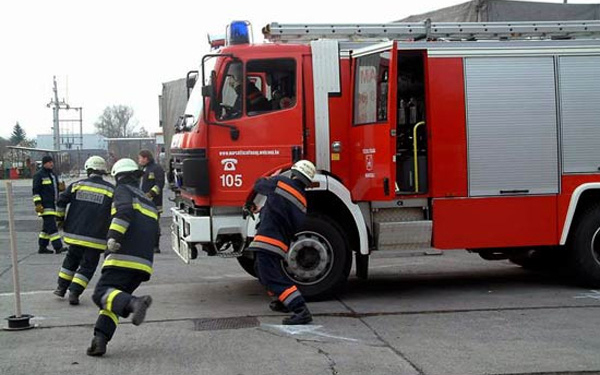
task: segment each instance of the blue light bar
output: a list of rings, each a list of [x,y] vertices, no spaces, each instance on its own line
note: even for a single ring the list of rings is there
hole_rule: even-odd
[[[227,44],[229,45],[250,44],[252,35],[251,34],[251,24],[247,21],[234,21],[227,27]]]

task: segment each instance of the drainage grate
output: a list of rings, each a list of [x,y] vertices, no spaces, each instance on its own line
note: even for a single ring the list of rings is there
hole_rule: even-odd
[[[198,319],[194,320],[194,331],[200,331],[227,330],[249,328],[258,327],[260,324],[257,318],[253,317],[237,317],[233,318],[204,319]]]

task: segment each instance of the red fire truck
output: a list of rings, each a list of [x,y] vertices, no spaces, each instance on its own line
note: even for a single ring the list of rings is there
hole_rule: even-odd
[[[242,208],[257,178],[287,171],[294,161],[305,157],[315,163],[319,173],[308,195],[308,217],[281,266],[309,297],[328,295],[346,282],[354,257],[358,277],[367,277],[369,255],[376,251],[411,249],[433,246],[438,249],[467,249],[487,259],[510,259],[522,265],[556,255],[571,266],[577,278],[590,285],[600,286],[600,38],[600,22],[426,23],[398,23],[374,25],[288,25],[273,23],[263,29],[266,43],[252,44],[248,22],[232,22],[225,45],[204,58],[197,82],[190,78],[191,95],[186,113],[172,142],[171,172],[180,197],[173,211],[173,249],[186,263],[197,256],[200,249],[211,255],[236,257],[244,269],[253,274],[253,256],[243,251],[256,231],[254,219],[242,219]]]

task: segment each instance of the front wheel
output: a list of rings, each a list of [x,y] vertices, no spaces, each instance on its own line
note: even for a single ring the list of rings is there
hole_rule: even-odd
[[[571,266],[578,280],[587,286],[596,288],[600,286],[600,205],[596,205],[586,211],[581,217],[569,242],[569,254],[571,262]]]
[[[250,275],[256,278],[257,278],[257,275],[255,269],[255,259],[253,255],[251,256],[247,255],[243,255],[241,256],[236,258],[238,262],[244,271],[245,271]]]
[[[289,276],[300,289],[304,297],[312,299],[323,299],[331,296],[345,284],[350,272],[352,260],[348,245],[342,231],[336,223],[328,217],[308,215],[301,229],[296,235],[294,241],[291,243],[286,261],[282,261],[281,265],[284,273]]]

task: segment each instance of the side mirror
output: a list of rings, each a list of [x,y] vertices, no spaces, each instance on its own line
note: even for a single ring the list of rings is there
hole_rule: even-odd
[[[202,87],[202,96],[205,98],[209,97],[208,98],[212,97],[212,85],[206,85]]]
[[[197,70],[193,70],[188,72],[186,78],[186,86],[188,89],[192,89],[195,85],[197,81],[199,72]]]
[[[189,99],[191,91],[194,87],[197,81],[199,74],[198,70],[188,71],[186,78],[187,97]]]

